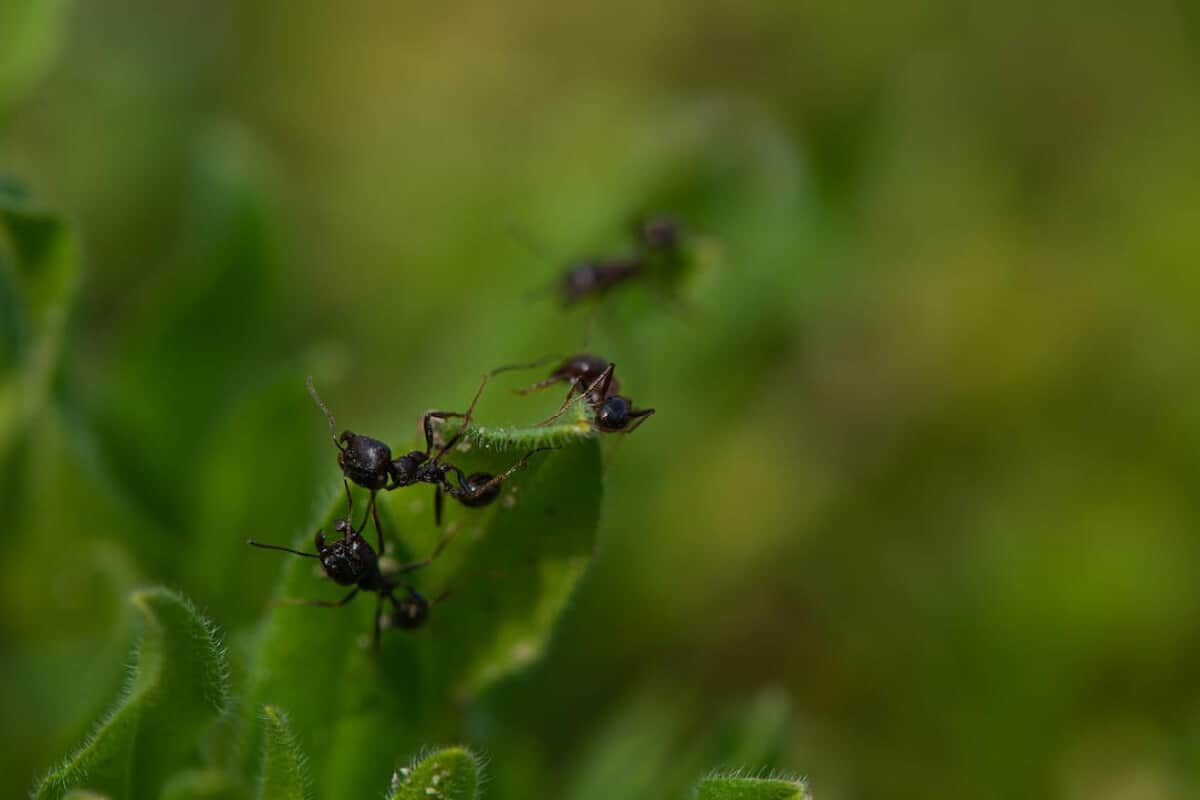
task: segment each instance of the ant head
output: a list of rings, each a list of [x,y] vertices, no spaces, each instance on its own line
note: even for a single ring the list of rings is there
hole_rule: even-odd
[[[427,459],[427,455],[421,451],[412,451],[407,454],[391,461],[389,466],[390,474],[397,485],[406,486],[415,483],[421,466]]]
[[[629,423],[632,406],[631,400],[619,395],[611,395],[602,402],[596,412],[596,424],[602,431],[619,431],[624,429]]]
[[[384,443],[373,438],[344,431],[340,438],[344,445],[337,457],[338,463],[345,476],[360,486],[370,489],[381,489],[388,483],[391,449]]]
[[[399,600],[393,599],[394,610],[389,619],[390,625],[405,629],[415,629],[421,627],[427,619],[430,611],[430,602],[410,586],[406,587],[409,596]]]
[[[327,575],[338,584],[347,586],[356,584],[365,575],[377,568],[377,556],[370,546],[352,526],[348,519],[340,519],[334,522],[334,529],[343,534],[342,538],[326,544],[323,531],[318,531],[315,536],[315,543],[318,555]]]

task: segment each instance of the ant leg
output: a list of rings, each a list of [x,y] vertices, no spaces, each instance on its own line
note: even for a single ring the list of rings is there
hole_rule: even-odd
[[[378,508],[376,500],[376,490],[372,490],[369,504],[371,515],[375,525],[377,533],[377,544],[378,548],[377,553],[381,558],[384,553],[384,539],[378,513]],[[364,526],[367,523],[364,517]]]
[[[401,566],[396,570],[396,574],[404,574],[410,572],[429,566],[440,556],[447,546],[455,537],[458,529],[456,527],[452,530],[449,530],[443,533],[431,554],[427,558],[405,564]]]
[[[554,375],[526,387],[512,390],[517,394],[524,396],[541,390],[568,379],[564,376],[560,375]]]
[[[580,393],[579,398],[592,398],[595,392],[599,387],[600,391],[599,397],[606,397],[614,375],[615,363],[610,363],[584,391]],[[546,426],[552,423],[564,414],[571,404],[572,398],[570,394],[557,412],[547,419],[539,423],[538,426]],[[573,389],[580,384],[576,383]]]
[[[427,457],[433,449],[434,443],[434,434],[432,426],[432,419],[443,420],[463,417],[464,415],[458,412],[436,411],[428,411],[422,417],[422,426],[426,442],[426,449],[425,453]],[[449,448],[444,447],[442,452]]]
[[[309,600],[286,598],[275,599],[272,603],[274,605],[294,605],[336,608],[344,606],[354,599],[360,590],[357,586],[339,601]]]
[[[537,367],[564,358],[559,354],[550,354],[531,362],[503,365],[489,371],[489,375],[495,375],[503,372],[528,369]]]
[[[532,456],[539,452],[559,449],[555,447],[541,447],[530,451],[503,472],[476,486],[470,486],[463,480],[461,470],[459,470],[459,480],[462,485],[462,495],[455,495],[461,502],[464,495],[468,500],[488,493],[500,485],[519,470],[524,469]]]
[[[443,508],[443,492],[441,484],[435,487],[434,507],[435,519],[435,526],[440,528]]]
[[[490,378],[490,373],[484,373],[480,383],[472,400],[465,413],[461,415],[463,421],[460,436],[465,433],[470,425],[475,408]],[[459,437],[454,437],[440,449],[434,460],[440,459],[450,448]]]
[[[353,503],[352,494],[347,479],[344,478],[343,481],[348,505],[347,518],[352,520],[353,514]]]

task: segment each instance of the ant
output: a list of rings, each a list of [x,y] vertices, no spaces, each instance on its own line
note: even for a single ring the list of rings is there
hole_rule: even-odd
[[[615,377],[615,364],[593,355],[581,354],[566,359],[545,379],[517,391],[523,395],[544,389],[557,383],[566,382],[570,384],[567,395],[557,412],[541,424],[546,426],[563,414],[574,399],[582,396],[594,412],[594,425],[601,431],[615,433],[631,433],[656,411],[652,409],[636,409],[631,399],[618,394],[619,384]],[[510,365],[494,369],[490,374],[516,369],[528,368],[545,363],[548,358],[526,364]]]
[[[564,306],[569,307],[592,297],[599,297],[618,286],[643,276],[660,256],[675,260],[679,252],[680,229],[677,223],[670,217],[658,216],[638,220],[634,225],[635,254],[631,256],[593,259],[571,265],[549,289],[558,295]]]
[[[424,624],[432,607],[450,595],[449,589],[430,601],[422,595],[410,584],[383,574],[379,562],[379,555],[352,525],[352,498],[347,482],[348,517],[334,521],[334,528],[342,537],[327,543],[323,530],[318,530],[313,538],[317,553],[310,553],[283,546],[247,540],[248,545],[264,549],[277,550],[320,561],[327,576],[339,585],[355,587],[339,601],[283,599],[277,602],[286,604],[338,608],[350,603],[360,591],[375,592],[377,597],[373,634],[374,650],[379,651],[381,629],[384,616],[383,599],[388,599],[392,605],[392,614],[387,617],[389,625],[407,629],[416,629]],[[453,533],[446,533],[440,538],[430,557],[399,566],[393,574],[403,575],[428,566],[436,560],[453,537]],[[397,589],[403,589],[406,594],[398,598],[395,593]]]
[[[377,532],[378,548],[382,552],[383,542],[376,501],[378,490],[390,491],[420,483],[435,485],[435,524],[441,526],[443,494],[449,494],[466,507],[480,507],[488,505],[499,496],[500,485],[517,471],[525,467],[530,457],[546,448],[532,450],[499,475],[478,472],[467,475],[459,468],[442,460],[448,450],[457,443],[469,424],[475,406],[490,376],[485,375],[467,411],[463,413],[440,411],[427,411],[421,419],[427,448],[423,451],[415,450],[393,459],[390,447],[382,441],[346,430],[339,435],[334,417],[317,393],[311,375],[307,380],[308,391],[328,420],[332,440],[338,450],[337,461],[345,478],[370,491],[367,514],[373,518]],[[451,418],[463,418],[462,430],[434,452],[433,420],[445,420]],[[457,484],[448,479],[452,473]],[[366,514],[360,529],[366,526]]]

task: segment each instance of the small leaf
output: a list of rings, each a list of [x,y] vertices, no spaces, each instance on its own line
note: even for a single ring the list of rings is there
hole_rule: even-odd
[[[135,651],[135,665],[122,697],[79,750],[41,780],[34,793],[37,798],[56,798],[74,787],[84,787],[123,798],[157,798],[165,778],[186,763],[202,730],[225,710],[228,698],[228,675],[224,652],[211,625],[185,598],[162,588],[136,591],[131,600],[144,617],[143,637]]]
[[[472,800],[476,797],[480,779],[480,766],[478,758],[465,748],[457,747],[442,750],[416,761],[412,766],[398,770],[393,774],[388,800]]]
[[[263,708],[262,718],[265,728],[263,762],[258,797],[262,800],[305,800],[310,797],[309,782],[305,757],[291,729],[287,716],[278,708],[268,705]]]
[[[715,776],[701,780],[696,789],[695,796],[696,800],[810,800],[806,782],[801,780],[741,777],[734,774],[729,776]]]

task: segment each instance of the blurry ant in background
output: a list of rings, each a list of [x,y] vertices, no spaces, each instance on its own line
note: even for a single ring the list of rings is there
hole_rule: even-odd
[[[652,409],[636,409],[631,399],[618,394],[619,384],[615,377],[615,364],[593,355],[581,354],[563,360],[545,379],[515,392],[522,395],[541,390],[565,381],[569,386],[567,395],[557,412],[539,425],[548,425],[564,414],[572,401],[582,396],[592,411],[595,427],[601,431],[615,433],[631,433],[656,411]],[[556,357],[552,356],[525,364],[506,365],[492,370],[491,375],[507,371],[536,367]]]
[[[569,307],[588,299],[601,297],[615,287],[632,281],[665,264],[675,265],[681,258],[679,225],[671,218],[664,215],[637,220],[633,225],[634,255],[588,259],[571,265],[549,286],[533,292],[530,297],[549,292],[557,294],[563,305]],[[526,237],[517,237],[530,250],[545,259],[542,249],[533,245]]]
[[[310,553],[283,546],[248,540],[248,544],[258,548],[276,550],[319,560],[327,576],[339,585],[355,587],[339,601],[284,599],[275,602],[284,604],[336,608],[346,605],[361,591],[377,593],[377,599],[373,630],[374,649],[378,652],[384,611],[383,602],[385,598],[392,604],[392,613],[387,618],[390,625],[407,629],[419,628],[425,621],[431,608],[449,595],[449,589],[431,600],[425,598],[408,582],[395,580],[393,575],[403,575],[428,566],[436,560],[453,537],[453,532],[443,533],[430,557],[399,566],[391,575],[385,575],[380,568],[379,555],[352,525],[352,497],[347,483],[348,517],[334,521],[334,528],[342,537],[327,543],[323,530],[318,530],[313,538],[317,553]],[[401,588],[405,593],[397,599],[395,592]]]
[[[440,526],[444,494],[449,494],[466,507],[480,507],[488,505],[498,497],[501,484],[524,466],[535,453],[552,448],[539,448],[531,451],[499,475],[478,472],[467,475],[459,468],[442,460],[448,450],[458,442],[470,422],[473,411],[488,380],[485,375],[466,413],[439,411],[426,411],[421,420],[427,448],[423,451],[415,450],[393,459],[390,447],[381,441],[346,430],[339,435],[334,417],[315,390],[311,376],[307,379],[309,393],[327,418],[333,443],[338,450],[337,461],[345,478],[370,491],[368,510],[358,530],[365,529],[367,514],[375,521],[379,551],[383,551],[383,539],[375,497],[379,490],[390,491],[420,483],[435,485],[435,524]],[[461,431],[434,452],[433,420],[443,420],[462,417],[463,422]],[[455,476],[456,483],[450,481],[449,475]]]

